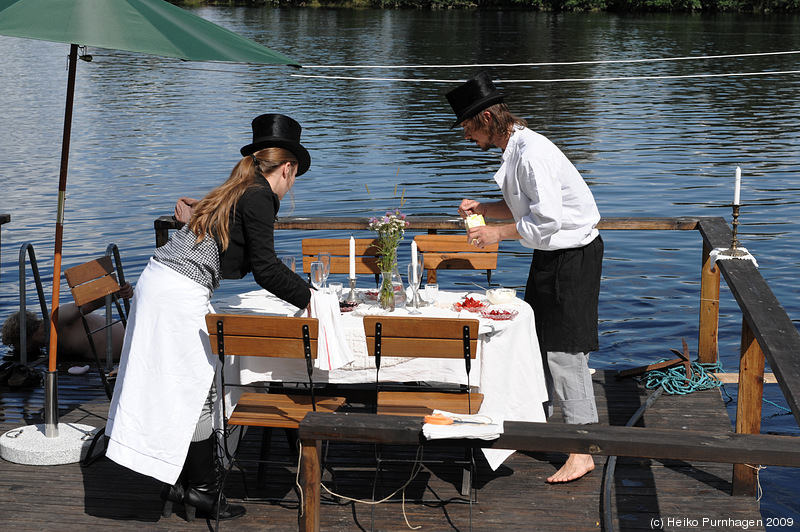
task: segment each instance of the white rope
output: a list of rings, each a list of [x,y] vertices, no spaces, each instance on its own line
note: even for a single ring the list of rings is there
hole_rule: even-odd
[[[773,75],[789,75],[800,74],[800,70],[792,71],[771,71],[713,74],[699,74],[652,76],[609,77],[593,78],[571,78],[547,79],[501,80],[493,80],[494,84],[511,83],[547,83],[570,82],[624,81],[637,80],[654,80],[677,79],[758,76]],[[410,82],[419,83],[464,83],[465,79],[420,79],[338,76],[311,75],[291,74],[291,77],[344,80],[371,81]]]
[[[305,69],[311,68],[328,69],[362,69],[366,68],[379,69],[416,69],[435,68],[439,69],[448,68],[477,68],[500,67],[545,66],[578,65],[625,63],[636,63],[712,59],[735,58],[769,56],[793,54],[799,54],[800,51],[781,51],[776,52],[698,56],[689,56],[665,58],[633,59],[556,62],[528,63],[496,63],[474,64],[442,65],[301,65]]]

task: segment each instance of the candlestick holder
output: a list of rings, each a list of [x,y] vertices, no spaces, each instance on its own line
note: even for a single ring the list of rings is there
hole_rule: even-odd
[[[732,257],[744,257],[748,255],[748,253],[739,248],[738,232],[740,209],[741,205],[737,204],[732,204],[732,215],[733,219],[732,224],[732,238],[731,247],[720,252],[721,255]]]
[[[350,291],[346,299],[347,303],[356,303],[360,302],[360,298],[358,294],[357,294],[355,290],[356,286],[356,278],[350,278],[349,283]]]
[[[413,294],[412,298],[410,303],[413,308],[418,308],[428,306],[428,303],[420,296],[419,292],[419,288],[417,288],[412,290]]]

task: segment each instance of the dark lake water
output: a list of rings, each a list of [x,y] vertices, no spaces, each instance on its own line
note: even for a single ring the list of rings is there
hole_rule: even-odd
[[[800,317],[800,120],[800,53],[800,39],[800,18],[795,16],[554,14],[515,12],[458,12],[294,9],[203,8],[195,12],[297,60],[308,68],[183,62],[91,48],[94,61],[78,65],[63,256],[64,268],[101,255],[112,241],[121,249],[127,278],[135,281],[154,248],[153,219],[171,212],[176,199],[184,195],[200,197],[226,177],[250,135],[250,119],[264,112],[288,113],[304,125],[303,140],[312,155],[312,169],[296,182],[293,205],[285,200],[281,215],[368,215],[398,206],[403,190],[407,214],[453,215],[461,197],[498,198],[492,176],[499,163],[499,151],[482,153],[449,128],[454,118],[443,94],[486,64],[516,112],[561,147],[583,173],[604,216],[731,216],[735,167],[742,167],[741,243],[757,257],[760,270],[795,323]],[[2,229],[0,320],[18,307],[17,258],[21,243],[34,243],[49,298],[68,45],[0,37],[4,63],[0,76],[0,211],[13,217]],[[592,356],[594,367],[619,370],[664,358],[685,339],[696,352],[701,242],[697,232],[605,232],[606,254],[601,305],[601,350]],[[797,471],[771,467],[761,472],[764,516],[800,518]],[[727,371],[737,371],[741,313],[723,282],[720,325],[720,356]],[[496,283],[523,288],[530,258],[518,243],[504,243]],[[773,384],[764,388],[767,399],[763,431],[800,436],[792,416],[783,415],[781,393]],[[286,233],[278,241],[280,253],[298,253],[302,233]],[[444,289],[485,278],[441,273]],[[256,288],[251,279],[224,284],[218,296]]]

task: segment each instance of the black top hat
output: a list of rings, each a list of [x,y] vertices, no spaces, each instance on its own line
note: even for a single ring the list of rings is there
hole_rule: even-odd
[[[297,175],[299,176],[306,172],[310,166],[310,156],[307,150],[300,144],[301,128],[300,124],[290,117],[279,114],[263,114],[252,120],[253,142],[241,148],[241,156],[248,156],[266,147],[277,147],[286,149],[291,152],[297,157],[299,164]]]
[[[451,129],[459,125],[465,120],[470,118],[485,109],[504,100],[504,95],[497,91],[487,71],[481,71],[468,81],[456,88],[446,94],[447,98],[457,117],[456,121],[451,127]]]

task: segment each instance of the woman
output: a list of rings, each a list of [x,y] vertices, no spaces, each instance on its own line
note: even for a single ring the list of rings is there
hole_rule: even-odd
[[[139,279],[126,332],[118,378],[109,412],[107,456],[121,465],[164,482],[165,516],[170,515],[172,502],[184,502],[189,520],[193,519],[196,511],[209,518],[230,519],[244,515],[244,507],[227,504],[222,496],[217,507],[219,488],[212,410],[216,397],[213,381],[218,358],[211,353],[204,316],[212,310],[208,301],[222,278],[238,279],[252,271],[257,284],[299,308],[307,308],[312,290],[304,280],[281,263],[274,250],[273,230],[280,202],[293,185],[296,177],[306,172],[310,165],[309,153],[300,143],[301,125],[284,115],[266,114],[252,121],[253,142],[241,149],[242,157],[227,180],[197,203],[189,223],[174,233],[167,244],[157,249]]]

